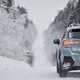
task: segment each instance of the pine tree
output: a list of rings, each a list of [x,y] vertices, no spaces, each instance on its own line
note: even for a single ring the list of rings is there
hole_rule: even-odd
[[[8,0],[7,3],[7,7],[11,7],[12,5],[12,0]]]
[[[0,0],[0,5],[6,6],[7,7],[11,7],[13,4],[13,0]]]
[[[23,7],[17,6],[19,7],[17,7],[20,12],[20,14],[27,14],[27,12],[25,8]]]

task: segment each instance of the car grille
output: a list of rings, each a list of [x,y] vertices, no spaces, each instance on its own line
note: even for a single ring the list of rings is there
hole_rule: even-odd
[[[80,54],[80,48],[72,48],[72,52],[75,53],[76,53]]]

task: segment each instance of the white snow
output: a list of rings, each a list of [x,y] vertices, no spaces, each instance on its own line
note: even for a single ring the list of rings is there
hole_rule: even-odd
[[[44,50],[44,42],[42,34],[39,34],[37,38],[33,47],[34,52],[35,56],[35,60],[34,65],[35,66],[31,67],[27,64],[23,62],[9,59],[4,57],[0,57],[0,80],[71,80],[69,79],[76,80],[80,80],[80,74],[79,72],[75,73],[69,73],[67,78],[59,78],[58,74],[56,72],[56,68],[50,65],[47,60],[45,51]]]
[[[32,46],[36,37],[36,33],[37,33],[35,26],[32,21],[31,21],[27,18],[27,14],[25,14],[21,15],[19,11],[15,9],[17,9],[17,7],[13,8],[15,7],[12,8],[14,9],[10,8],[10,12],[8,14],[7,11],[2,7],[0,7],[0,56],[4,56],[14,59],[26,61],[26,57],[23,55],[25,55],[27,50],[32,51]],[[14,18],[14,14],[15,12],[15,16]]]

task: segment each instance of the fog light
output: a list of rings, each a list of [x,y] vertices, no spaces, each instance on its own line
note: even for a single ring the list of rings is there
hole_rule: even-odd
[[[71,66],[71,63],[69,62],[64,62],[63,67],[66,68]]]

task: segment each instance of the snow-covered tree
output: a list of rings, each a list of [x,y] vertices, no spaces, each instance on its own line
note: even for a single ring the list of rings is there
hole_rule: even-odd
[[[5,8],[4,7],[0,7],[0,56],[6,56],[10,58],[21,60],[25,60],[26,59],[24,55],[25,55],[27,50],[31,50],[30,51],[32,50],[32,46],[34,42],[36,35],[35,37],[36,33],[36,30],[34,24],[32,23],[31,22],[28,18],[27,16],[26,9],[24,8],[20,8],[20,10],[16,7],[12,7],[9,9],[9,13],[7,13]],[[3,0],[5,1],[7,0]]]
[[[23,7],[17,6],[19,7],[17,7],[20,12],[20,14],[27,14],[27,12],[25,8]]]

